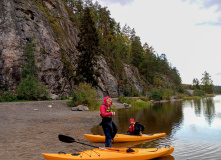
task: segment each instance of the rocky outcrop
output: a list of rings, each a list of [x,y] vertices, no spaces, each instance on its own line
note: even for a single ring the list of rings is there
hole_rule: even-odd
[[[119,96],[118,87],[118,82],[116,78],[116,77],[113,76],[113,74],[104,57],[100,56],[99,58],[98,56],[98,70],[100,74],[100,77],[98,77],[98,91],[99,97],[101,97],[109,95],[112,97],[117,97]]]
[[[69,95],[74,85],[73,78],[74,80],[74,72],[76,65],[76,56],[79,54],[76,48],[78,40],[78,28],[73,21],[73,13],[69,11],[66,5],[63,1],[57,0],[1,0],[0,3],[0,89],[15,90],[21,81],[21,73],[23,65],[27,61],[24,55],[24,48],[28,43],[32,43],[36,45],[34,53],[35,63],[37,70],[37,75],[40,82],[46,85],[50,92],[51,98],[57,98],[63,96]],[[122,94],[122,88],[119,83],[119,78],[114,76],[114,74],[104,57],[100,56],[98,60],[99,67],[97,68],[100,73],[100,77],[98,77],[98,91],[100,98],[109,95],[112,97],[117,97]],[[142,84],[137,70],[125,64],[124,70],[126,77],[125,77],[138,91],[142,92],[144,88],[143,84]]]
[[[129,82],[131,82],[134,86],[139,92],[142,92],[144,88],[142,83],[141,82],[141,77],[140,79],[139,73],[137,69],[138,68],[134,68],[126,64],[124,66],[125,73],[127,78],[128,78]]]
[[[71,82],[70,67],[67,65],[73,64],[77,53],[75,47],[77,43],[77,36],[78,30],[70,20],[70,16],[63,2],[54,0],[31,1],[17,0],[1,0],[0,3],[0,72],[0,88],[3,88],[11,90],[15,90],[19,83],[21,78],[20,73],[22,69],[22,64],[26,62],[23,55],[25,45],[32,39],[34,44],[36,44],[36,50],[34,53],[35,61],[38,71],[38,77],[43,83],[47,85],[52,94],[58,94],[60,93],[69,94],[71,90]]]
[[[121,95],[123,95],[122,87],[119,83],[119,80],[115,77],[113,72],[111,70],[104,57],[100,56],[99,58],[98,56],[98,70],[100,74],[100,76],[98,79],[98,89],[99,97],[101,97],[109,95],[112,97],[117,97]],[[125,77],[124,77],[130,85],[130,86],[134,86],[140,93],[144,91],[144,87],[145,85],[143,84],[138,71],[137,68],[131,66],[126,64],[124,64],[124,67],[122,71],[125,75]]]

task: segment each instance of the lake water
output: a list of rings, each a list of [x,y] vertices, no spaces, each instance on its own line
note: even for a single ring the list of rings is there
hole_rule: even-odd
[[[169,145],[175,147],[174,151],[171,156],[156,159],[159,160],[221,160],[221,96],[217,96],[212,98],[205,98],[198,100],[188,100],[164,103],[158,104],[154,104],[153,106],[142,109],[118,109],[114,118],[114,120],[118,127],[118,132],[123,132],[125,133],[128,129],[129,123],[129,119],[133,118],[138,121],[146,127],[143,133],[156,133],[165,132],[167,137],[145,142],[116,143],[111,146],[117,148],[117,147],[156,148],[160,148]],[[103,134],[102,128],[100,126],[92,127],[92,133],[97,134]]]

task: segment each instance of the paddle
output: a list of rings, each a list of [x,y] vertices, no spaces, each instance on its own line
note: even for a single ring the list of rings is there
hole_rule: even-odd
[[[58,138],[59,138],[60,141],[68,143],[73,143],[74,142],[85,145],[90,146],[96,148],[98,148],[104,150],[109,150],[101,147],[100,147],[88,144],[81,142],[76,141],[74,138],[67,136],[59,134]]]

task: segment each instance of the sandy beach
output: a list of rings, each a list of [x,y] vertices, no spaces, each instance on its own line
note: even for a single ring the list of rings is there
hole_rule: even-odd
[[[83,133],[91,133],[90,129],[94,126],[100,124],[101,118],[98,111],[71,111],[71,108],[66,105],[67,100],[57,100],[55,101],[15,102],[11,103],[0,103],[0,160],[45,160],[41,153],[56,153],[60,151],[63,151],[67,153],[73,153],[84,150],[93,148],[87,146],[75,143],[65,143],[58,140],[58,135],[62,134],[70,136],[74,138],[78,141],[93,144],[84,137]],[[104,147],[104,144],[100,143],[96,143],[97,146]]]

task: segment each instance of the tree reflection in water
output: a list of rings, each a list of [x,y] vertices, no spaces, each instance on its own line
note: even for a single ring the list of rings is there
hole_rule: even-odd
[[[198,117],[204,116],[206,121],[209,125],[211,125],[215,116],[215,107],[214,98],[210,97],[206,97],[208,98],[197,99],[189,101],[185,101],[186,104],[191,104],[190,105],[190,106],[194,108],[195,114]],[[185,105],[187,106],[189,105],[187,105]]]

